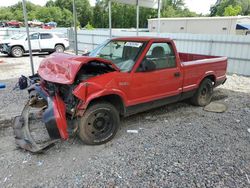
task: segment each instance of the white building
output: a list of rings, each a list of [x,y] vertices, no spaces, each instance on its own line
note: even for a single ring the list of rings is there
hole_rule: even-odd
[[[250,30],[250,16],[235,16],[233,17],[194,17],[172,18],[160,18],[160,32],[169,33],[183,33],[204,34],[224,34],[228,35],[239,34],[245,34],[247,30]],[[157,32],[158,20],[157,18],[153,19],[149,19],[148,22],[148,28],[150,32]],[[236,28],[240,29],[240,31],[236,30]],[[244,32],[241,31],[244,30]],[[242,26],[244,27],[239,27]]]

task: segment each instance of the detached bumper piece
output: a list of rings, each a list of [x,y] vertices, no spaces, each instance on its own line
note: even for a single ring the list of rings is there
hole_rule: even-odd
[[[29,118],[29,112],[31,107],[29,103],[27,103],[24,108],[22,112],[21,116],[16,117],[14,121],[14,126],[13,126],[15,137],[15,141],[18,146],[33,153],[40,153],[44,152],[45,149],[54,144],[58,140],[51,140],[41,144],[37,144],[32,136],[30,131]]]
[[[44,91],[40,86],[35,85],[30,93],[30,100],[25,106],[22,112],[21,116],[16,117],[14,122],[13,129],[14,129],[15,141],[18,146],[33,153],[41,153],[47,148],[52,145],[60,139],[64,139],[65,141],[69,137],[67,129],[66,110],[65,104],[62,100],[57,94],[54,96],[50,96],[46,93]],[[44,136],[43,132],[45,129],[46,135],[46,139],[43,138],[37,141],[37,136]],[[37,135],[30,131],[33,130],[34,132],[34,128],[37,128],[39,132]],[[35,120],[42,118],[42,121],[37,121],[32,123],[32,114]],[[43,123],[42,127],[41,128],[40,123]],[[33,113],[35,109],[35,116]],[[43,130],[39,129],[43,128]]]

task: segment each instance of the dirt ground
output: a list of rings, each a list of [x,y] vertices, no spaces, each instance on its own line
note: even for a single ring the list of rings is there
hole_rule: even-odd
[[[6,63],[0,63],[0,83],[5,83],[7,87],[0,91],[0,187],[230,187],[234,188],[239,187],[245,188],[250,186],[250,78],[236,75],[229,76],[226,84],[215,89],[213,100],[226,104],[228,108],[225,113],[213,113],[204,111],[201,107],[195,107],[186,102],[176,103],[142,113],[123,119],[121,127],[114,139],[105,145],[97,146],[90,146],[84,145],[76,138],[59,142],[43,154],[34,155],[16,148],[14,141],[12,126],[12,118],[20,113],[27,98],[26,91],[12,91],[18,77],[21,73],[26,75],[30,73],[28,57],[19,59],[0,57]],[[36,68],[43,57],[35,56]],[[127,130],[137,130],[139,133],[128,133]]]

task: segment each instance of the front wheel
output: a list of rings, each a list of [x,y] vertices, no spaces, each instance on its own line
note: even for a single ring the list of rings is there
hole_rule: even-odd
[[[199,106],[204,106],[208,105],[211,101],[213,93],[213,82],[209,79],[207,78],[203,80],[200,85],[198,89],[194,95],[191,99],[191,101],[194,105]]]
[[[10,52],[11,56],[16,57],[22,57],[24,52],[23,51],[22,47],[18,46],[14,46],[13,48],[12,46],[11,53]]]
[[[114,137],[118,130],[120,122],[119,115],[118,111],[116,109],[112,104],[105,102],[100,102],[92,105],[87,109],[84,115],[80,120],[79,125],[79,132],[78,134],[81,140],[85,143],[91,145],[98,145],[103,144],[109,141]]]

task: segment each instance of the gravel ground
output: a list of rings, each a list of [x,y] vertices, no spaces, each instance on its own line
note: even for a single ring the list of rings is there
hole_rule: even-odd
[[[16,148],[13,136],[10,119],[20,112],[23,107],[27,92],[17,91],[11,91],[17,79],[2,78],[1,72],[0,81],[7,84],[7,88],[0,91],[0,144],[0,187],[122,187],[240,187],[245,188],[250,186],[250,132],[247,131],[250,127],[250,78],[235,75],[229,76],[225,85],[215,89],[213,100],[225,103],[229,109],[224,113],[216,113],[206,112],[200,107],[195,107],[183,102],[177,103],[122,119],[122,125],[116,137],[109,143],[99,146],[85,146],[76,138],[63,142],[58,143],[44,154],[34,155]],[[138,130],[138,133],[127,133],[127,130]]]
[[[21,76],[19,75],[23,75],[28,76],[32,74],[30,65],[29,56],[25,55],[25,56],[21,58],[17,58],[9,57],[6,55],[0,53],[0,80],[10,79],[13,78],[17,78]],[[43,56],[42,54],[40,55],[38,54],[33,56],[34,67],[35,71],[37,70],[41,60],[45,57],[46,57],[45,53]]]

